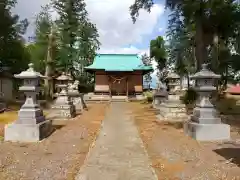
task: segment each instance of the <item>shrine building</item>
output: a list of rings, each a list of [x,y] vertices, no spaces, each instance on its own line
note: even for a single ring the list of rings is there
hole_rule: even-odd
[[[86,71],[95,75],[95,83],[94,94],[102,94],[112,96],[120,96],[139,95],[143,93],[143,75],[148,73],[153,70],[152,66],[145,66],[143,63],[141,58],[136,54],[98,54],[95,58],[93,64],[85,68]]]

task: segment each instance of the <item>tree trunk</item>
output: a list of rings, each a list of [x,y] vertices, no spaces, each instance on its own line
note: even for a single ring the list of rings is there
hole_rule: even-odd
[[[180,79],[180,88],[182,91],[183,87],[183,76],[181,74]]]
[[[54,47],[53,42],[54,44],[53,30],[52,30],[50,35],[49,36],[49,42],[47,55],[46,64],[45,73],[46,79],[44,81],[45,92],[45,96],[47,100],[52,100],[53,96],[53,83],[51,75],[52,75],[52,62],[53,56],[52,58],[53,52],[53,45]]]
[[[51,72],[51,67],[49,66],[52,66],[47,63],[45,73],[46,79],[44,81],[45,91],[45,95],[47,100],[51,100],[52,99],[53,91],[52,83]]]
[[[204,34],[202,26],[201,17],[200,17],[196,19],[196,33],[195,37],[196,43],[196,54],[197,66],[197,70],[198,72],[201,68],[201,66],[203,63],[207,63],[207,49],[204,42]]]

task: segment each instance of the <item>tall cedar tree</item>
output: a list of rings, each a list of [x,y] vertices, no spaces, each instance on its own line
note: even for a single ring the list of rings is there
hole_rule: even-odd
[[[47,56],[49,36],[51,30],[52,22],[52,18],[50,14],[50,6],[48,5],[43,7],[40,13],[36,16],[35,25],[36,26],[35,33],[35,38],[34,36],[35,41],[27,46],[30,54],[31,54],[31,59],[34,65],[35,69],[43,74],[44,74],[45,70]]]
[[[57,63],[58,69],[70,72],[74,78],[84,75],[82,70],[84,66],[88,65],[92,60],[95,55],[97,49],[99,48],[98,35],[96,27],[90,21],[89,23],[88,15],[85,2],[82,0],[53,0],[53,4],[60,17],[57,21],[58,28],[59,32],[60,42],[60,47],[58,55]]]

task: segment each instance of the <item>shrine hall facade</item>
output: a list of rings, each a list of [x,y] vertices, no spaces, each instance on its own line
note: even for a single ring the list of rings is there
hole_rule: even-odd
[[[121,95],[121,96],[136,95],[142,94],[143,90],[143,75],[152,71],[153,70],[152,66],[145,66],[143,63],[141,58],[136,54],[98,54],[95,58],[92,65],[85,67],[86,71],[95,75],[95,83],[94,94],[104,94],[112,96]]]

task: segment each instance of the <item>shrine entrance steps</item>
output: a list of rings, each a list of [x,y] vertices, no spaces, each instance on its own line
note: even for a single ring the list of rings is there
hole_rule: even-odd
[[[111,98],[111,102],[124,102],[128,101],[128,97],[126,96],[121,96],[117,95],[119,96],[112,96]]]
[[[143,144],[133,120],[128,113],[130,112],[127,108],[126,103],[116,103],[112,102],[108,110],[105,118],[102,123],[102,128],[93,146],[89,151],[89,153],[83,165],[74,180],[157,180],[157,177],[154,171],[150,165],[151,164]]]

